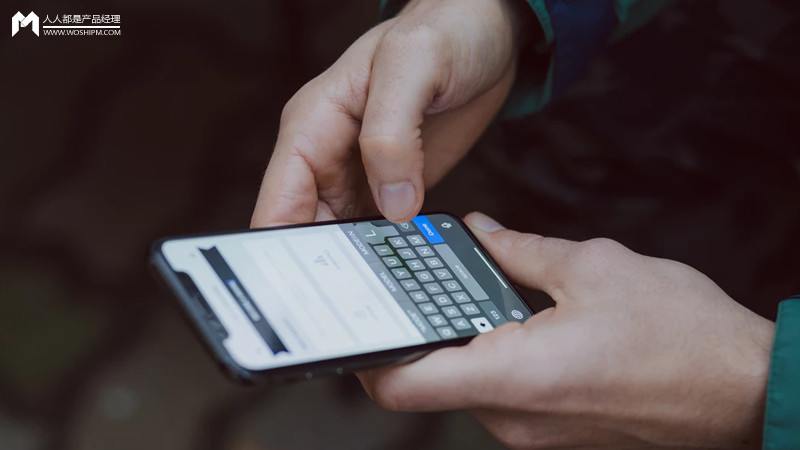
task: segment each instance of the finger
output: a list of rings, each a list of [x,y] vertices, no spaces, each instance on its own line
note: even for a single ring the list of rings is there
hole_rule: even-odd
[[[421,207],[424,196],[424,185],[422,176],[424,165],[424,157],[422,149],[421,128],[425,111],[431,103],[442,75],[438,64],[439,41],[429,32],[398,33],[389,30],[375,52],[369,86],[369,92],[359,139],[363,161],[370,186],[379,209],[388,219],[398,222],[408,221],[416,215]]]
[[[473,212],[465,217],[465,221],[476,236],[504,271],[516,282],[523,286],[544,291],[550,294],[555,299],[554,291],[560,288],[564,280],[563,274],[566,260],[575,247],[575,242],[554,238],[548,238],[533,234],[521,233],[507,229],[493,219],[481,213]]]
[[[510,336],[519,329],[521,324],[517,323],[507,323],[487,334],[478,336],[466,346],[445,348],[437,350],[419,360],[409,364],[375,369],[359,373],[358,377],[368,394],[384,408],[401,411],[433,411],[475,408],[491,403],[492,395],[489,391],[492,387],[492,380],[496,380],[507,364],[506,357],[507,351],[501,351],[501,347],[510,343],[518,337]]]
[[[317,218],[334,216],[344,204],[353,201],[350,180],[342,180],[342,174],[346,172],[347,157],[354,145],[358,130],[357,121],[334,105],[319,100],[316,92],[310,92],[285,109],[276,146],[264,177],[251,223],[254,228],[281,224],[311,222]],[[321,201],[321,194],[327,195],[327,204]]]
[[[366,93],[369,81],[369,63],[381,37],[393,21],[390,19],[373,28],[356,41],[327,71],[303,87],[287,104],[283,111],[277,144],[264,178],[251,224],[257,226],[305,222],[351,216],[362,212],[354,205],[364,203],[364,198],[355,198],[358,193],[357,185],[364,182],[361,173],[361,161],[355,149],[366,100]]]
[[[256,228],[296,223],[310,222],[314,220],[318,206],[318,196],[314,176],[311,168],[301,156],[294,152],[281,152],[276,148],[270,161],[261,186],[251,221],[251,227]]]
[[[430,189],[454,167],[470,150],[502,106],[514,80],[514,71],[508,71],[495,86],[464,104],[449,110],[425,116],[422,133],[424,145],[424,172],[423,176],[425,188]]]

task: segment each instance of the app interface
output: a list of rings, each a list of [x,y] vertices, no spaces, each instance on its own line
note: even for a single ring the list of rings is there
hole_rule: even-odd
[[[457,221],[444,213],[417,217],[411,222],[397,224],[384,220],[238,233],[225,235],[171,240],[163,244],[162,251],[172,269],[186,274],[193,280],[224,330],[221,336],[222,344],[238,364],[249,370],[258,370],[470,336],[489,331],[509,320],[524,321],[531,313]]]

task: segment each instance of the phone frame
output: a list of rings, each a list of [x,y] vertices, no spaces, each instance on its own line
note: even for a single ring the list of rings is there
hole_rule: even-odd
[[[155,241],[150,247],[150,264],[158,276],[177,299],[181,312],[222,371],[235,381],[247,385],[251,385],[262,382],[287,381],[305,379],[309,380],[319,376],[343,374],[393,363],[411,362],[438,348],[465,345],[476,336],[445,340],[399,348],[359,354],[260,370],[245,369],[235,362],[218,339],[217,332],[204,317],[205,308],[187,289],[167,261],[162,251],[163,244],[171,240],[289,229],[381,220],[387,220],[380,215],[361,218],[325,221],[311,223],[219,232],[199,233],[162,238]],[[533,316],[535,312],[463,221],[451,213],[437,211],[419,215],[443,214],[458,222],[469,237],[511,289],[522,300],[522,304]]]

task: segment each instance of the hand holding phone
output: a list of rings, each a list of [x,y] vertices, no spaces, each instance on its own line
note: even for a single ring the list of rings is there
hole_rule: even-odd
[[[458,218],[447,214],[419,216],[406,223],[396,224],[384,219],[341,221],[161,240],[153,246],[152,257],[155,267],[178,298],[185,313],[220,364],[237,379],[250,382],[262,379],[300,377],[311,378],[320,374],[342,373],[413,357],[443,346],[459,345],[508,321],[524,321],[532,313],[487,253]]]
[[[358,374],[369,395],[387,409],[406,411],[467,410],[508,448],[616,448],[669,447],[692,448],[756,448],[760,443],[774,324],[736,303],[712,281],[691,267],[669,260],[640,255],[607,238],[578,242],[511,231],[485,216],[472,213],[464,219],[487,249],[518,285],[548,292],[557,306],[543,310],[523,324],[506,324],[490,334],[480,335],[465,346],[440,349],[410,364],[377,368]]]

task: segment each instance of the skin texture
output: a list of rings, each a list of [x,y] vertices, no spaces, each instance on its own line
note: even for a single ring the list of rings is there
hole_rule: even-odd
[[[556,306],[540,312],[522,324],[512,322],[475,338],[466,346],[440,349],[409,365],[381,368],[358,374],[368,394],[385,408],[402,411],[469,410],[499,441],[513,448],[593,447],[625,447],[741,448],[759,446],[773,324],[739,305],[703,274],[679,262],[642,256],[609,239],[574,242],[507,230],[488,217],[475,212],[465,219],[475,234],[508,275],[519,285],[547,292],[556,301]]]
[[[434,185],[465,155],[504,103],[513,82],[516,63],[515,37],[519,28],[515,14],[504,0],[424,0],[410,2],[398,16],[373,28],[356,41],[330,68],[299,90],[285,106],[275,149],[265,175],[251,223],[255,227],[366,215],[377,205],[383,215],[396,222],[408,221],[418,213],[423,201],[425,188]]]
[[[366,390],[382,407],[405,411],[468,409],[500,442],[515,448],[585,447],[677,447],[730,448],[758,446],[773,324],[738,305],[704,275],[680,263],[639,255],[614,242],[601,239],[579,243],[508,231],[487,217],[475,213],[466,220],[495,259],[518,284],[548,292],[558,305],[532,316],[525,324],[511,323],[478,337],[465,347],[441,349],[409,365],[382,368],[358,374]],[[261,188],[251,224],[256,227],[367,215],[377,207],[390,221],[408,221],[420,211],[425,190],[444,176],[468,151],[504,103],[513,82],[520,25],[514,10],[522,0],[414,0],[396,17],[369,30],[348,49],[333,66],[301,88],[284,107],[277,142]]]

